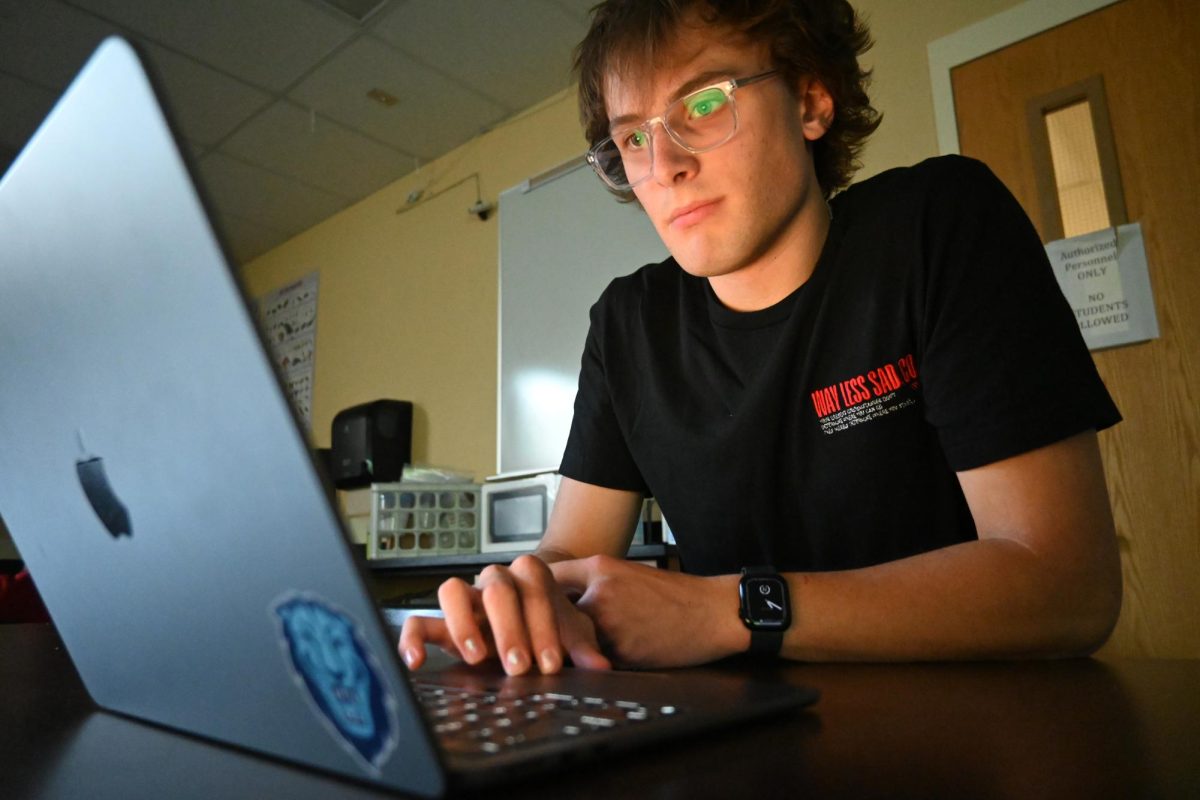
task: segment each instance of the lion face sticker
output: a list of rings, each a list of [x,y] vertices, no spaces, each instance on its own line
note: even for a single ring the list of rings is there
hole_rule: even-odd
[[[273,605],[273,614],[278,624],[283,647],[295,680],[340,743],[370,772],[376,775],[396,746],[395,703],[381,680],[376,662],[365,646],[354,622],[350,617],[311,595],[291,595]]]

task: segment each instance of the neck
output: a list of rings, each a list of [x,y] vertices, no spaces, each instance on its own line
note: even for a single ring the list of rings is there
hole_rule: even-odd
[[[828,205],[819,191],[811,192],[799,211],[780,233],[773,244],[763,254],[747,265],[728,274],[709,277],[710,286],[722,304],[735,311],[756,311],[772,306],[791,294],[811,277],[824,246],[831,224],[831,214]]]

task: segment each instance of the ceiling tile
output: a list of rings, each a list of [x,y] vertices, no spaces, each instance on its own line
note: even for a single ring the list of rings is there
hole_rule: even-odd
[[[211,201],[224,212],[291,236],[299,233],[330,217],[349,204],[347,199],[243,162],[215,150],[199,161],[198,173]]]
[[[242,265],[285,242],[291,237],[283,232],[271,229],[260,224],[235,215],[218,212],[216,222],[224,240],[230,251],[230,256],[235,265]]]
[[[552,3],[530,1],[518,3],[480,2],[476,0],[413,0],[381,14],[372,32],[405,52],[476,89],[513,110],[525,109],[571,84],[571,50],[586,31],[582,20]]]
[[[0,71],[21,77],[47,88],[63,90],[102,39],[118,31],[115,27],[55,0],[0,0]]]
[[[423,163],[438,157],[506,117],[540,101],[567,85],[571,49],[584,31],[587,0],[392,0],[361,24],[315,0],[0,0],[0,172],[4,171],[103,37],[120,33],[137,43],[153,64],[191,156],[240,261],[247,260],[411,172],[418,157]],[[377,88],[396,96],[400,102],[388,109],[366,99],[366,91]]]
[[[270,104],[271,96],[242,82],[215,71],[185,56],[179,55],[158,45],[146,44],[143,49],[161,79],[168,102],[182,133],[193,142],[206,145],[216,144],[252,115]]]
[[[359,22],[365,22],[386,4],[389,0],[317,0],[341,13],[346,14]]]
[[[256,86],[276,91],[284,90],[338,46],[356,34],[359,28],[347,19],[303,0],[224,0],[152,2],[145,0],[73,0],[76,4],[140,33],[153,40],[208,63]]]
[[[320,115],[311,116],[309,111],[289,102],[280,101],[256,117],[226,141],[221,149],[248,162],[260,164],[274,172],[285,174],[347,198],[361,198],[396,180],[411,171],[415,165],[409,156],[354,132]]]
[[[355,129],[369,134],[423,160],[427,160],[467,141],[511,112],[507,109],[421,65],[377,39],[366,37],[355,42],[319,68],[289,94],[292,98]],[[387,107],[367,97],[367,92],[377,87],[398,98],[397,105]]]

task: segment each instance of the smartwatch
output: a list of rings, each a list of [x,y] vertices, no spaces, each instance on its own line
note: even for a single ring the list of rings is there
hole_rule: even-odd
[[[781,649],[784,633],[791,624],[791,612],[788,585],[785,579],[771,567],[743,567],[739,584],[739,604],[742,621],[752,634],[748,653],[755,655],[777,656]]]

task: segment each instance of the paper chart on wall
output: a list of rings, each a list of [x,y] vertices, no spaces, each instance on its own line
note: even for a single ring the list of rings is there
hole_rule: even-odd
[[[288,395],[298,414],[307,424],[311,424],[311,401],[313,384],[318,284],[318,273],[313,272],[296,281],[260,297],[257,302],[258,313],[276,364],[283,378]]]

